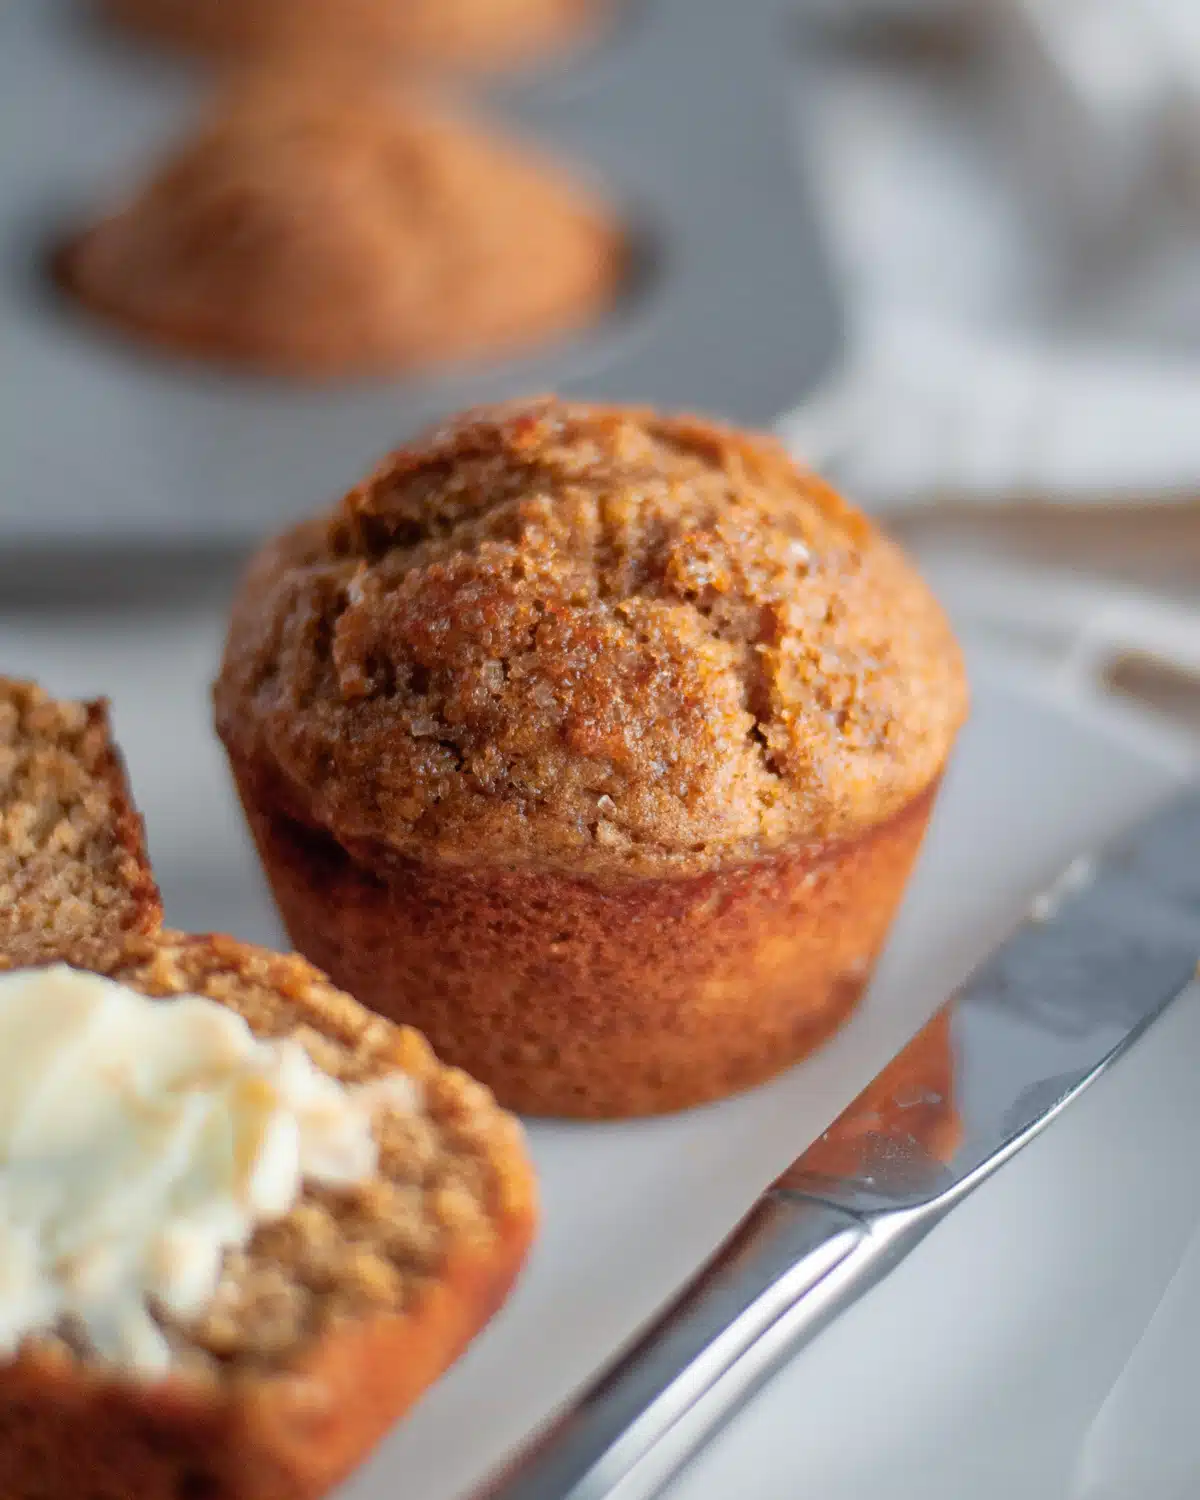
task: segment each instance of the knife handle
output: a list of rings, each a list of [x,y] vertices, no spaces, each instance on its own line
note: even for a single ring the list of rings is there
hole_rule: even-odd
[[[495,1478],[474,1493],[473,1500],[644,1500],[660,1490],[783,1362],[889,1268],[907,1248],[921,1214],[894,1216],[894,1225],[870,1221],[811,1198],[776,1190],[765,1196],[716,1255],[639,1340]]]

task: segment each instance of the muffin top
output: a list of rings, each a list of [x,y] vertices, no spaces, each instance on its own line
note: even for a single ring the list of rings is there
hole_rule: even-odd
[[[590,197],[536,152],[432,106],[424,96],[371,87],[349,73],[267,69],[229,85],[198,132],[180,145],[122,207],[68,244],[58,259],[59,276],[76,295],[99,312],[168,344],[273,371],[319,375],[404,367],[523,342],[590,319],[607,303],[621,272],[619,236]]]
[[[101,0],[103,9],[120,22],[175,45],[234,58],[265,55],[350,56],[359,67],[372,61],[382,68],[397,65],[489,67],[533,58],[587,38],[599,22],[597,0],[242,0],[200,3],[195,0]]]
[[[782,848],[850,837],[894,813],[936,780],[967,709],[960,655],[941,609],[898,549],[775,442],[684,417],[542,400],[471,411],[398,451],[327,516],[294,529],[260,552],[240,590],[216,696],[219,731],[259,801],[332,836],[367,861],[397,856],[642,876],[690,873],[751,860]]]

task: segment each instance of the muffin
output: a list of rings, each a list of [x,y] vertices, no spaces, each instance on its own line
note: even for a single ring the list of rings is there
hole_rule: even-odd
[[[317,83],[306,75],[258,77],[230,90],[213,118],[118,211],[68,242],[55,256],[59,281],[82,304],[128,335],[183,353],[284,376],[313,379],[401,372],[454,359],[498,355],[595,320],[612,298],[621,273],[620,238],[600,207],[539,155],[436,110],[423,101],[341,84]]]
[[[368,59],[383,66],[487,69],[535,59],[585,37],[595,24],[598,0],[235,0],[104,0],[104,9],[118,22],[174,47],[229,58],[285,54],[344,55]]]
[[[155,932],[162,923],[162,902],[146,853],[144,828],[129,791],[124,765],[111,737],[107,703],[55,701],[34,683],[0,677],[0,966],[36,965],[71,955],[74,961],[101,968],[117,960],[132,936]]]
[[[224,937],[163,933],[132,943],[111,979],[154,1000],[196,995],[234,1011],[260,1040],[299,1042],[319,1073],[349,1089],[381,1079],[406,1085],[382,1094],[373,1124],[379,1163],[369,1175],[342,1189],[308,1183],[286,1216],[261,1225],[245,1248],[227,1254],[214,1296],[194,1315],[156,1314],[172,1355],[167,1375],[121,1367],[53,1337],[29,1339],[11,1362],[0,1362],[0,1491],[7,1500],[64,1500],[93,1495],[158,1500],[207,1495],[228,1500],[316,1500],[348,1475],[463,1351],[504,1302],[525,1258],[536,1225],[536,1189],[520,1126],[475,1082],[437,1060],[419,1034],[374,1017],[299,958],[271,953]]]
[[[33,1334],[8,1358],[0,1356],[0,1491],[7,1500],[71,1500],[83,1496],[176,1500],[181,1496],[220,1496],[224,1500],[316,1500],[347,1475],[461,1352],[502,1303],[526,1255],[536,1218],[533,1179],[517,1123],[500,1111],[484,1089],[436,1060],[419,1035],[374,1017],[298,958],[271,954],[225,938],[166,933],[133,942],[111,979],[155,1000],[194,995],[228,1008],[245,1020],[258,1040],[298,1042],[321,1074],[350,1089],[372,1079],[405,1080],[412,1103],[391,1092],[373,1121],[380,1161],[371,1175],[341,1189],[309,1184],[284,1217],[261,1225],[245,1248],[227,1253],[215,1292],[202,1308],[186,1316],[156,1307],[155,1325],[170,1351],[166,1371],[102,1357],[74,1330]]]
[[[686,418],[545,400],[472,411],[399,450],[327,515],[294,528],[261,550],[240,587],[215,696],[217,725],[280,912],[296,945],[370,1007],[421,1026],[441,1053],[487,1082],[508,1106],[536,1114],[606,1117],[675,1110],[752,1086],[810,1053],[846,1019],[862,993],[915,859],[967,699],[961,659],[943,612],[897,548],[773,441]]]
[[[501,1304],[527,1253],[536,1220],[536,1188],[519,1126],[480,1085],[437,1060],[421,1036],[370,1013],[304,961],[225,938],[164,931],[141,830],[101,706],[53,701],[32,684],[1,680],[0,819],[21,846],[4,879],[20,889],[19,914],[0,927],[0,1030],[8,1046],[0,1143],[6,1178],[0,1241],[6,1280],[0,1334],[0,1494],[7,1500],[188,1500],[315,1500],[348,1473],[456,1357]],[[266,1148],[289,1113],[301,1131],[294,1192],[271,1200],[243,1239],[229,1233],[244,1200],[212,1193],[210,1171],[231,1160],[251,1202],[288,1162]],[[182,1115],[225,1069],[246,1060],[215,1138],[188,1136]],[[228,1248],[212,1259],[193,1253],[215,1223]],[[142,1123],[146,1147],[125,1172],[105,1152],[112,1143],[127,1167]],[[95,1192],[110,1170],[116,1205]],[[113,1104],[125,1094],[126,1117],[113,1132]],[[305,1167],[307,1131],[321,1150]],[[80,1190],[55,1193],[61,1171]]]

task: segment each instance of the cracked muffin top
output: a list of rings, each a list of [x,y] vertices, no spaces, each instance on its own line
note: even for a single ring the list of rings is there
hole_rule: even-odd
[[[242,586],[216,691],[218,728],[230,752],[254,781],[257,799],[369,860],[403,857],[644,876],[691,873],[751,860],[784,847],[854,836],[897,811],[937,779],[967,708],[963,665],[944,614],[900,550],[774,442],[690,418],[545,400],[474,410],[400,449],[328,515],[292,530],[260,552]]]

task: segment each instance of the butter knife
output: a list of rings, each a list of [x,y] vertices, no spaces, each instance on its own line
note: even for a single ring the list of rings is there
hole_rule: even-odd
[[[656,1495],[777,1369],[892,1269],[958,1204],[1042,1131],[1123,1054],[1195,977],[1200,951],[1200,788],[1193,788],[1094,859],[1077,861],[1034,901],[1028,918],[835,1122],[760,1199],[713,1259],[625,1353],[476,1495],[473,1500],[641,1500]]]

